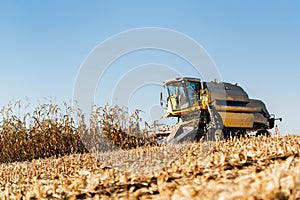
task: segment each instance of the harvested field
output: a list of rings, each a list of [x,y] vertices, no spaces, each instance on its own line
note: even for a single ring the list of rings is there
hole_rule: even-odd
[[[90,154],[77,154],[56,158],[39,159],[28,162],[18,162],[0,165],[1,177],[1,198],[19,199],[21,197],[36,199],[46,198],[55,199],[83,199],[87,198],[100,199],[115,199],[119,198],[132,199],[240,199],[300,199],[300,136],[284,136],[282,137],[266,137],[235,139],[219,142],[207,152],[207,145],[203,143],[190,143],[183,149],[184,144],[176,146],[137,148],[133,150],[118,150],[124,159],[115,156],[119,152],[103,155],[104,160],[98,160]],[[139,155],[160,151],[169,148],[174,149],[181,148],[180,155],[174,159],[146,159],[136,163],[127,161],[125,154]],[[158,169],[154,168],[138,172],[134,165],[141,165],[156,166],[158,161],[163,161]]]

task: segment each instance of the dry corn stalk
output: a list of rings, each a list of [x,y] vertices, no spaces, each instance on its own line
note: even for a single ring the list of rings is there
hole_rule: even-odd
[[[74,111],[71,107],[64,103],[65,108],[61,108],[50,100],[50,103],[42,104],[36,107],[32,113],[28,112],[21,116],[21,102],[11,103],[6,108],[4,107],[1,112],[2,116],[0,127],[0,158],[0,162],[5,162],[22,161],[55,156],[60,156],[75,153],[83,153],[88,151],[97,152],[103,152],[116,149],[115,146],[125,149],[135,148],[141,146],[156,144],[155,137],[147,137],[141,130],[139,125],[140,119],[138,111],[135,111],[130,117],[126,108],[113,107],[107,106],[98,108],[94,106],[90,122],[87,127],[84,121],[84,117],[80,110]],[[18,115],[13,114],[16,107]],[[75,116],[79,122],[74,122]]]

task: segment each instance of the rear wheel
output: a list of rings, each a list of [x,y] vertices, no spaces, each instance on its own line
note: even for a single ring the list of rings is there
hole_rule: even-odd
[[[236,138],[245,137],[247,136],[247,131],[243,129],[229,129],[228,132],[226,139],[227,137],[228,139],[232,137],[238,137]]]
[[[247,134],[246,130],[242,129],[238,129],[236,132],[236,136],[239,138],[248,136],[247,135]]]
[[[264,129],[257,131],[256,136],[267,136],[267,137],[271,136],[271,134],[268,130]]]

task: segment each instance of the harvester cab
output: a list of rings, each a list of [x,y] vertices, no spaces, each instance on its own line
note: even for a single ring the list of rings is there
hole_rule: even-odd
[[[198,106],[200,105],[199,99],[200,95],[200,83],[199,79],[187,78],[177,78],[164,82],[163,86],[167,88],[168,93],[168,97],[166,101],[166,116],[169,117],[177,117],[181,118],[182,114],[185,113],[189,113],[193,110]]]
[[[245,91],[241,87],[236,84],[222,82],[218,83],[217,81],[209,82],[202,82],[196,78],[181,77],[165,81],[163,85],[168,90],[168,96],[166,102],[166,117],[177,117],[179,122],[168,137],[167,142],[173,141],[177,142],[185,139],[199,140],[202,138],[208,140],[218,140],[232,136],[238,136],[245,135],[249,132],[256,132],[256,136],[264,134],[269,135],[271,134],[268,130],[274,127],[275,116],[269,114],[265,105],[262,101],[254,99],[250,99]]]

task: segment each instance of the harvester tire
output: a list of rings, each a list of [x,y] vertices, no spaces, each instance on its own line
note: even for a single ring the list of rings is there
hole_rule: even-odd
[[[259,136],[267,136],[267,137],[271,136],[271,134],[268,130],[264,129],[257,131],[256,136],[256,137]]]

